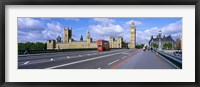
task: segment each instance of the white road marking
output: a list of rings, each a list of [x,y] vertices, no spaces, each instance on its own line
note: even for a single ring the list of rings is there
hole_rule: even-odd
[[[108,63],[108,65],[110,65],[120,60],[118,59],[112,62]]]
[[[114,55],[123,53],[121,52],[117,52],[119,53],[115,53],[101,56],[88,59],[78,61],[65,64],[63,64],[59,65],[46,68],[44,69],[51,69],[61,67],[70,65],[84,62],[93,60],[103,58]]]
[[[70,58],[68,55],[67,58]]]
[[[86,55],[90,55],[92,54],[88,54]]]
[[[51,61],[53,61],[53,58],[51,58]]]
[[[28,61],[23,64],[25,65],[29,63],[30,62]]]
[[[102,69],[100,67],[96,69]]]
[[[79,55],[79,57],[82,57],[82,55]]]
[[[130,54],[125,52],[123,53],[121,54]]]
[[[127,57],[128,56],[125,56],[120,59],[123,59]]]
[[[30,65],[31,64],[43,63],[46,62],[50,62],[52,60],[47,60],[43,61],[40,61],[36,62],[32,61],[31,63],[27,63]],[[25,65],[24,63],[22,66]]]

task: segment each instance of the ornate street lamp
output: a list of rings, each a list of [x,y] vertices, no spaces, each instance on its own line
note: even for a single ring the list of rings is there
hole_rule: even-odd
[[[157,33],[159,34],[158,39],[159,39],[159,43],[158,50],[161,51],[162,49],[161,40],[161,36],[162,32],[160,31]]]

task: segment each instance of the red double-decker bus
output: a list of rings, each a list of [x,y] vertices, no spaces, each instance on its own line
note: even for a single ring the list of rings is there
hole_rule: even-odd
[[[110,50],[109,43],[109,41],[103,40],[97,40],[97,50],[100,51],[105,51]]]

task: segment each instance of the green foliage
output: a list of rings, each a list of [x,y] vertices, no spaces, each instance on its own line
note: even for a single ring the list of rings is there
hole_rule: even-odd
[[[18,43],[18,50],[24,50],[28,48],[30,50],[46,50],[47,48],[47,44],[45,43],[38,42],[34,43],[30,42],[25,42],[27,43]]]
[[[168,49],[166,50],[172,49],[172,43],[166,43],[164,44],[163,45],[163,49]]]
[[[158,48],[158,44],[156,43],[153,43],[152,42],[151,47],[155,48]]]
[[[136,44],[135,48],[138,49],[140,49],[144,47],[144,44]]]

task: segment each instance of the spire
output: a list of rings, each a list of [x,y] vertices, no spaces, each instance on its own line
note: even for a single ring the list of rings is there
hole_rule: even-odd
[[[87,39],[90,39],[90,33],[91,32],[87,31]]]
[[[88,36],[90,33],[88,30],[87,32]]]
[[[171,35],[168,36],[171,38]]]
[[[88,30],[87,32],[87,36],[90,36],[90,32]]]
[[[153,35],[152,34],[151,39],[153,39]]]
[[[134,27],[135,25],[134,21],[131,22],[131,27]]]
[[[80,41],[83,41],[83,36],[81,34]]]
[[[161,38],[162,31],[160,29],[158,32],[158,38]]]
[[[135,25],[134,22],[135,21],[132,21],[132,25]]]
[[[162,32],[160,29],[158,33],[161,34]]]

